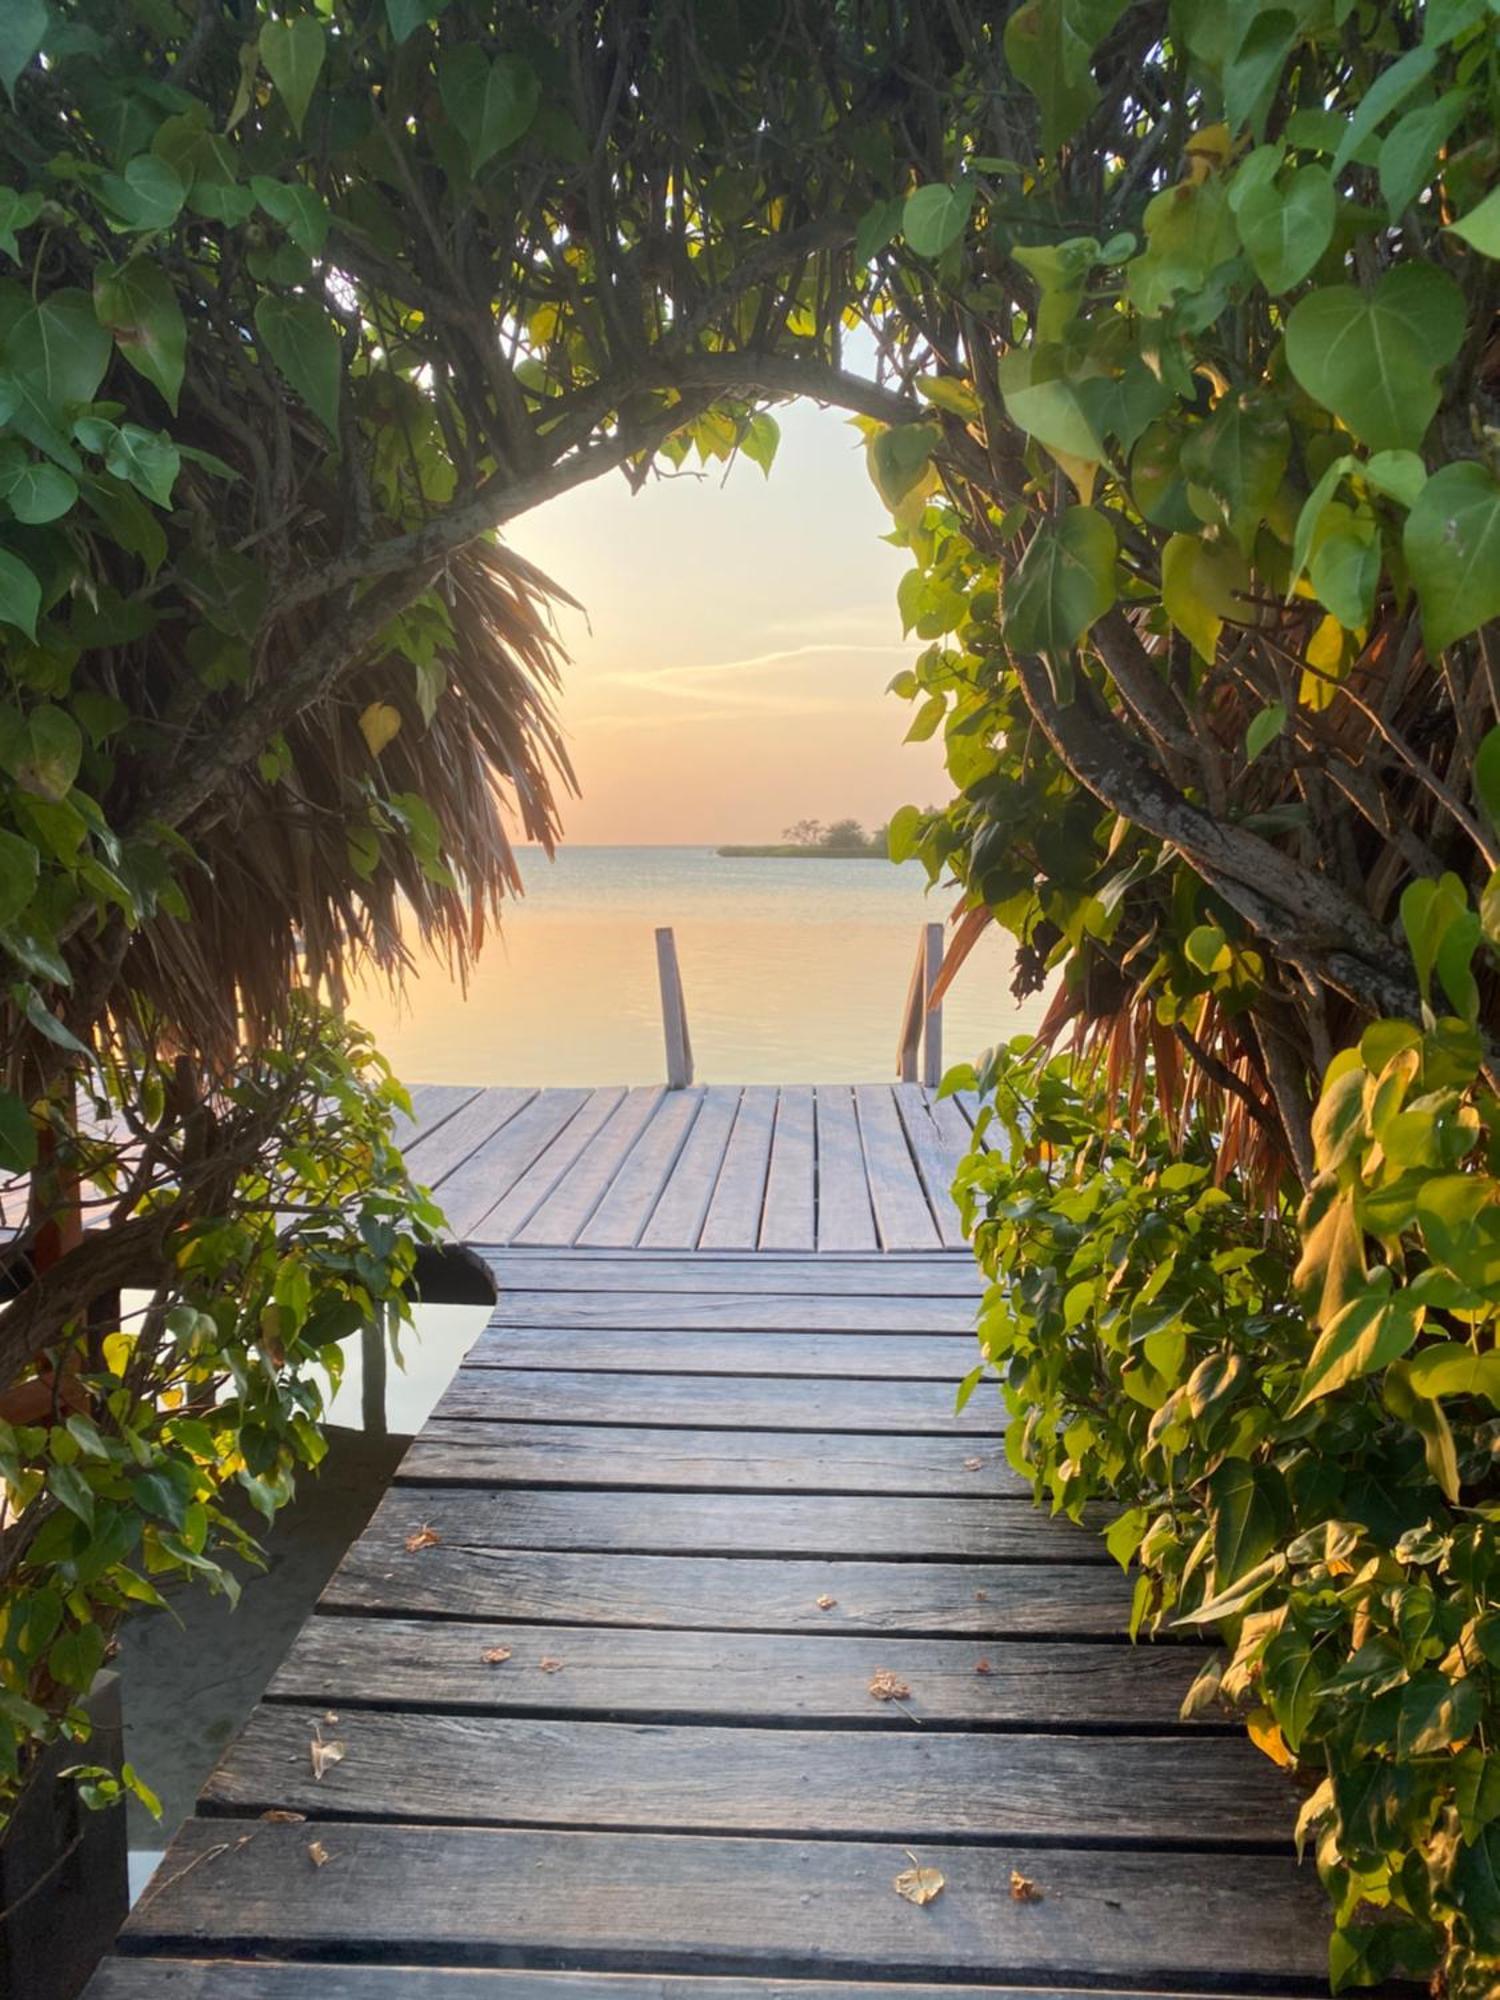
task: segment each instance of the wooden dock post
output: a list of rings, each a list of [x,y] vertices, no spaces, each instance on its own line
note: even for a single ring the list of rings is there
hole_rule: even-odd
[[[898,1077],[903,1082],[917,1081],[919,1045],[921,1050],[922,1082],[934,1089],[942,1078],[942,1004],[931,1005],[929,1001],[944,959],[943,926],[940,921],[924,924],[903,1012],[897,1055]]]
[[[670,927],[661,927],[655,933],[667,1066],[667,1083],[670,1090],[684,1089],[693,1082],[693,1059],[674,933]]]

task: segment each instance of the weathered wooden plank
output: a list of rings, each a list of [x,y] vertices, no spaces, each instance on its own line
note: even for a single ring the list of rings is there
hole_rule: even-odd
[[[1069,1976],[1153,1985],[1168,1966],[1181,1984],[1326,1977],[1327,1903],[1314,1872],[1278,1855],[1223,1856],[1062,1848],[945,1846],[922,1855],[946,1876],[945,1894],[920,1910],[892,1893],[892,1878],[912,1864],[898,1843],[532,1832],[327,1822],[267,1823],[218,1818],[187,1822],[122,1934],[127,1949],[295,1950],[302,1955],[337,1953],[353,1937],[364,1957],[444,1959],[474,1965],[489,1959],[731,1973],[742,1971],[993,1978],[998,1966],[1016,1983]],[[1012,1868],[1036,1882],[1043,1900],[1019,1902],[1009,1893]],[[306,1849],[316,1837],[329,1855],[326,1867],[310,1867]]]
[[[454,1169],[434,1189],[455,1237],[466,1238],[477,1220],[498,1202],[584,1106],[592,1093],[581,1089],[544,1089]]]
[[[1095,1564],[1012,1565],[870,1561],[723,1559],[453,1549],[440,1544],[408,1557],[363,1538],[348,1551],[322,1599],[336,1609],[586,1624],[825,1633],[848,1630],[918,1637],[950,1634],[997,1640],[1010,1636],[1116,1639],[1126,1630],[1131,1588],[1119,1570]],[[836,1600],[826,1611],[816,1601],[824,1595]]]
[[[966,1243],[950,1188],[959,1162],[972,1144],[972,1132],[964,1118],[948,1100],[936,1101],[931,1093],[912,1085],[898,1084],[892,1088],[895,1104],[943,1244],[961,1249]]]
[[[579,1110],[500,1199],[472,1223],[468,1236],[502,1244],[509,1242],[555,1192],[563,1193],[586,1175],[579,1158],[587,1152],[591,1161],[600,1131],[626,1098],[624,1086],[593,1089]]]
[[[908,1728],[913,1715],[926,1726],[1019,1727],[1140,1732],[1176,1730],[1180,1702],[1207,1655],[1195,1648],[1089,1644],[1047,1645],[1013,1639],[985,1647],[973,1641],[767,1635],[315,1617],[307,1622],[269,1685],[268,1696],[342,1710],[351,1703],[481,1709],[497,1713],[539,1711],[578,1716],[720,1719],[759,1724],[833,1723]],[[870,1697],[869,1682],[883,1668],[910,1687],[903,1709]],[[497,1667],[483,1657],[500,1646],[511,1656]],[[562,1669],[540,1675],[542,1658],[562,1658]]]
[[[667,1178],[638,1244],[642,1252],[695,1250],[737,1112],[741,1092],[738,1086],[707,1086],[702,1092],[699,1112]],[[579,1281],[587,1285],[598,1281],[591,1273]]]
[[[701,1107],[702,1093],[698,1088],[666,1092],[576,1241],[584,1248],[632,1248],[646,1228],[661,1193]]]
[[[981,1358],[972,1333],[886,1335],[752,1332],[709,1334],[693,1331],[510,1328],[487,1327],[466,1359],[467,1366],[595,1371],[621,1370],[696,1374],[960,1381]]]
[[[590,1291],[502,1291],[493,1324],[516,1327],[584,1327],[654,1330],[678,1328],[711,1331],[832,1331],[910,1333],[973,1332],[976,1308],[972,1297],[870,1297],[846,1294],[816,1297],[678,1293],[614,1295]]]
[[[451,1551],[478,1554],[500,1549],[625,1552],[641,1554],[968,1558],[1022,1562],[1109,1563],[1113,1561],[1098,1534],[1041,1511],[1026,1499],[749,1495],[711,1493],[407,1487],[397,1485],[384,1495],[361,1538],[371,1559],[409,1562],[405,1541],[418,1527],[432,1530]]]
[[[743,1090],[733,1129],[700,1236],[700,1247],[709,1250],[754,1250],[759,1239],[778,1094],[774,1086],[752,1085]]]
[[[601,1251],[539,1250],[520,1244],[492,1251],[479,1246],[509,1294],[533,1290],[728,1293],[774,1296],[791,1292],[812,1295],[979,1297],[985,1282],[967,1252],[790,1255],[764,1252],[716,1255],[704,1252],[680,1254],[652,1250],[644,1239],[640,1249],[619,1255]],[[647,1233],[655,1230],[711,1109],[712,1086]],[[699,1200],[707,1200],[701,1181],[695,1190]]]
[[[935,1249],[941,1241],[898,1114],[890,1085],[856,1087],[855,1100],[870,1187],[881,1242],[887,1250]]]
[[[878,1250],[879,1246],[852,1091],[848,1086],[818,1086],[815,1095],[818,1191],[818,1250],[823,1253]]]
[[[397,1112],[395,1120],[397,1144],[407,1149],[432,1132],[456,1111],[479,1094],[479,1085],[420,1084],[409,1087],[408,1093],[412,1106],[412,1116]]]
[[[985,1438],[691,1429],[432,1419],[413,1443],[399,1470],[402,1479],[464,1484],[521,1484],[863,1493],[904,1493],[916,1495],[1020,1494],[1028,1490],[1009,1468],[1001,1445]]]
[[[943,1983],[927,1985],[882,1981],[719,1978],[651,1973],[582,1973],[471,1967],[308,1962],[155,1957],[109,1958],[99,1969],[83,2000],[1098,2000],[1097,1994],[1071,1989]],[[1250,1996],[1218,1990],[1214,1995],[1180,1995],[1177,2000],[1250,2000]],[[1161,2000],[1160,1994],[1115,1989],[1109,2000]],[[1253,2000],[1292,2000],[1262,1989]]]
[[[810,1087],[783,1086],[778,1098],[758,1244],[762,1251],[813,1251],[816,1239],[815,1185],[815,1152],[813,1094]]]
[[[956,1733],[908,1727],[878,1733],[785,1727],[773,1730],[390,1710],[340,1711],[337,1729],[346,1754],[317,1778],[307,1749],[315,1727],[326,1729],[318,1709],[261,1703],[203,1788],[202,1806],[239,1812],[278,1807],[367,1818],[654,1831],[796,1834],[899,1840],[1041,1841],[1286,1848],[1299,1801],[1288,1779],[1245,1738]]]
[[[463,1102],[422,1132],[404,1150],[405,1163],[415,1179],[433,1188],[539,1095],[531,1088],[493,1088],[469,1092]]]
[[[585,1155],[575,1161],[565,1176],[515,1236],[514,1241],[537,1245],[569,1246],[588,1222],[626,1158],[659,1107],[665,1092],[662,1086],[644,1086],[624,1091],[604,1128],[591,1136]],[[501,1242],[506,1238],[496,1230],[500,1217],[493,1213],[476,1225],[476,1237]]]
[[[732,1378],[638,1374],[570,1374],[563,1371],[475,1369],[461,1369],[435,1408],[437,1416],[502,1421],[547,1421],[565,1411],[571,1423],[682,1425],[693,1428],[824,1430],[834,1424],[848,1430],[1000,1436],[1008,1420],[995,1388],[981,1388],[956,1417],[952,1384],[864,1381],[820,1384],[808,1379]]]

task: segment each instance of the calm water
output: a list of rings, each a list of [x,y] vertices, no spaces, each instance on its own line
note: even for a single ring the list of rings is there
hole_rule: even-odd
[[[926,892],[923,868],[877,861],[733,860],[698,847],[571,847],[551,862],[533,849],[521,857],[527,891],[488,946],[466,998],[435,966],[424,969],[398,1004],[377,984],[356,993],[351,1011],[373,1031],[405,1080],[519,1084],[643,1083],[662,1079],[664,1066],[653,932],[659,924],[675,928],[698,1080],[733,1082],[872,1081],[891,1076],[901,1012],[922,922],[948,916],[956,891]],[[1010,996],[1010,949],[1005,939],[987,932],[945,1002],[945,1054],[949,1061],[972,1056],[998,1039],[1034,1026],[1042,1010],[1036,997],[1019,1006]]]

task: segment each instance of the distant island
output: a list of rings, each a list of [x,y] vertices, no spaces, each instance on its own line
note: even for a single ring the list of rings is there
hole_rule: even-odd
[[[841,819],[826,827],[816,820],[804,819],[785,829],[778,843],[722,845],[715,851],[721,858],[888,859],[887,828],[881,826],[868,833],[855,819]]]

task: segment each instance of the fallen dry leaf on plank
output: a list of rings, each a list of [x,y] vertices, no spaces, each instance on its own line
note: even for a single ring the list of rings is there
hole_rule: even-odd
[[[945,1886],[945,1878],[938,1870],[921,1866],[910,1850],[904,1850],[913,1863],[912,1868],[902,1871],[893,1880],[894,1891],[906,1900],[919,1906],[929,1903],[942,1893]]]
[[[481,1656],[485,1664],[496,1665],[504,1663],[512,1657],[512,1649],[505,1646],[496,1646],[484,1651]]]
[[[826,1611],[836,1607],[837,1600],[830,1595],[825,1594],[820,1596],[815,1600],[818,1609]]]
[[[423,1523],[405,1537],[404,1545],[407,1553],[415,1553],[440,1543],[441,1537],[429,1524]]]
[[[313,1736],[309,1743],[309,1751],[314,1779],[320,1781],[328,1768],[342,1761],[347,1752],[347,1743],[337,1739],[324,1740],[319,1729],[315,1728]]]
[[[539,1669],[545,1673],[554,1673],[562,1670],[565,1664],[562,1659],[545,1655],[538,1662]]]
[[[303,1823],[307,1816],[300,1812],[286,1809],[268,1809],[259,1816],[263,1821],[273,1823]]]
[[[989,1659],[981,1659],[975,1663],[974,1671],[976,1675],[989,1676],[994,1672]]]
[[[898,1701],[911,1696],[911,1687],[888,1669],[877,1669],[868,1685],[868,1692],[875,1699],[882,1702],[894,1700]]]
[[[964,1469],[973,1472],[981,1470],[983,1466],[983,1460],[978,1457],[970,1457],[964,1460]]]
[[[1033,1903],[1043,1900],[1043,1893],[1035,1883],[1018,1870],[1013,1868],[1010,1872],[1010,1893],[1013,1900],[1019,1903]]]
[[[314,1840],[308,1844],[307,1853],[310,1860],[315,1868],[321,1868],[327,1864],[331,1857],[321,1841]]]

